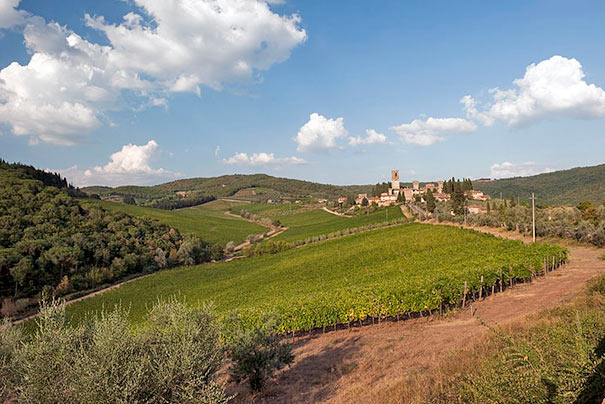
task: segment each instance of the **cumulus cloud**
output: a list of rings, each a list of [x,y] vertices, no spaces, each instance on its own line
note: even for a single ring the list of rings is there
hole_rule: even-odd
[[[16,9],[21,1],[19,0],[0,0],[0,29],[6,29],[24,24],[25,21],[28,15],[25,11]]]
[[[152,183],[162,179],[167,179],[176,178],[179,174],[160,168],[154,168],[150,165],[153,159],[157,154],[159,145],[155,140],[151,140],[146,144],[142,145],[128,144],[123,146],[121,150],[110,155],[108,163],[103,166],[97,166],[82,170],[75,166],[58,171],[77,186],[100,185],[138,185]]]
[[[34,143],[40,141],[68,145],[78,142],[85,133],[101,125],[99,109],[108,108],[115,100],[119,93],[109,85],[109,79],[106,74],[107,48],[89,43],[71,31],[54,23],[46,24],[40,17],[31,17],[24,31],[25,44],[33,54],[28,64],[24,66],[14,62],[0,71],[0,122],[8,123],[15,135],[29,135]]]
[[[444,141],[447,134],[462,133],[469,133],[474,132],[477,128],[476,124],[468,120],[461,118],[435,118],[429,117],[424,120],[418,119],[414,120],[410,123],[392,127],[390,129],[398,133],[403,141],[410,144],[414,144],[422,146],[428,146],[438,142]]]
[[[112,46],[112,62],[119,70],[147,74],[171,91],[199,93],[199,85],[220,88],[223,82],[247,80],[254,78],[255,72],[268,69],[273,64],[282,62],[288,58],[292,49],[306,39],[306,31],[298,27],[300,20],[299,15],[283,16],[274,13],[265,2],[254,0],[222,0],[202,1],[180,0],[133,0],[142,11],[141,15],[134,12],[125,14],[123,23],[116,25],[106,23],[103,17],[86,16],[87,25],[105,33]],[[148,23],[149,18],[153,21],[153,25]]]
[[[540,174],[554,171],[554,170],[538,163],[529,161],[522,163],[514,164],[510,162],[506,162],[493,164],[490,168],[490,178],[507,178],[528,176]]]
[[[103,46],[85,40],[74,32],[54,22],[46,23],[42,18],[28,15],[14,9],[18,2],[14,0],[0,0],[0,27],[18,22],[16,15],[23,19],[25,44],[32,56],[28,64],[23,66],[15,62],[0,71],[0,121],[9,125],[15,135],[28,135],[35,143],[40,141],[61,144],[75,144],[84,135],[107,120],[105,112],[126,107],[123,91],[133,93],[142,106],[167,106],[166,93],[189,92],[200,95],[202,86],[219,89],[226,83],[260,80],[260,72],[288,58],[293,48],[306,40],[306,32],[299,27],[300,18],[296,15],[282,16],[272,12],[265,2],[254,0],[220,0],[202,1],[180,0],[134,0],[139,11],[126,14],[120,24],[108,24],[103,17],[86,16],[86,24],[106,35],[109,45]]]
[[[302,152],[310,151],[315,152],[320,152],[338,147],[337,139],[347,137],[348,133],[344,126],[344,121],[342,117],[334,119],[327,118],[317,113],[311,113],[309,121],[302,126],[294,140],[298,144],[297,151]]]
[[[461,100],[465,105],[469,117],[476,118],[483,123],[488,125],[497,120],[504,122],[510,126],[516,127],[528,125],[537,121],[558,117],[568,117],[582,119],[592,119],[605,117],[605,92],[601,87],[585,82],[585,74],[579,60],[555,55],[549,59],[528,66],[523,77],[513,81],[514,88],[503,90],[496,88],[490,90],[493,100],[485,106],[481,112],[477,110],[477,103],[472,97],[466,96]]]
[[[366,137],[362,138],[361,136],[353,137],[349,137],[349,144],[352,146],[364,145],[381,144],[385,144],[387,143],[385,135],[377,132],[373,129],[366,129]]]
[[[233,165],[263,166],[267,165],[286,164],[291,165],[306,164],[306,160],[294,156],[288,157],[275,157],[274,153],[266,153],[262,152],[260,153],[253,153],[251,156],[246,153],[236,153],[231,157],[227,159],[223,159],[223,163]]]

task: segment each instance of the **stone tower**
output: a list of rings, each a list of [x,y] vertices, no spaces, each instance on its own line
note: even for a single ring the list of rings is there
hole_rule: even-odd
[[[418,190],[419,188],[419,181],[413,181],[413,189]]]
[[[391,180],[392,184],[392,189],[395,190],[399,190],[400,188],[399,175],[399,171],[397,170],[392,170],[392,176]]]

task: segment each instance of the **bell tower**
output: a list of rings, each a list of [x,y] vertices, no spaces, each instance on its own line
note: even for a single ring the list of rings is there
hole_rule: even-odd
[[[392,170],[391,183],[392,181],[392,189],[394,190],[398,190],[400,189],[399,174],[399,170]]]

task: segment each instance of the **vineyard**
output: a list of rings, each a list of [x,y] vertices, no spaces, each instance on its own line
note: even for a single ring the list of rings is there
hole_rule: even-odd
[[[439,309],[444,306],[461,304],[466,281],[469,293],[479,290],[482,281],[487,290],[501,280],[508,283],[510,279],[526,279],[543,266],[545,257],[564,260],[567,252],[561,247],[539,244],[527,246],[517,241],[504,240],[469,230],[413,223],[358,234],[276,254],[216,264],[181,268],[157,273],[69,306],[68,314],[77,323],[88,313],[110,308],[117,304],[130,308],[130,318],[134,323],[142,321],[146,308],[161,298],[178,296],[193,304],[204,301],[213,301],[218,312],[225,313],[236,309],[249,321],[255,321],[265,312],[275,311],[282,317],[282,331],[309,330],[313,328]]]
[[[175,210],[165,210],[105,201],[93,200],[88,200],[84,203],[99,204],[108,210],[119,211],[135,216],[152,218],[176,228],[183,233],[193,234],[201,239],[225,245],[228,241],[241,242],[249,235],[262,233],[268,229],[264,227],[235,217],[225,215],[224,212],[235,205],[243,207],[247,204],[216,200],[203,205]]]
[[[309,238],[316,237],[349,229],[362,227],[371,224],[381,223],[404,218],[399,206],[378,209],[368,214],[361,214],[348,218],[331,214],[318,208],[306,210],[300,207],[292,213],[289,213],[287,209],[288,205],[276,205],[274,208],[269,205],[252,205],[241,207],[253,213],[257,213],[263,217],[279,220],[282,225],[288,227],[288,230],[279,236],[274,238],[275,241],[283,241],[292,242],[303,241]],[[231,210],[238,214],[242,211],[237,211],[236,207]],[[296,209],[295,205],[292,209]]]

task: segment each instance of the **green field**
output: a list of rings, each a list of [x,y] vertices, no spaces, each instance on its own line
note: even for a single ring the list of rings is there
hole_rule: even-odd
[[[244,240],[247,235],[264,233],[268,228],[234,217],[225,215],[225,211],[236,206],[245,206],[246,204],[219,200],[213,201],[203,205],[175,210],[164,210],[99,200],[82,200],[83,204],[92,203],[99,204],[108,210],[121,211],[134,216],[143,216],[152,218],[174,227],[183,233],[193,234],[203,240],[218,243],[223,245],[230,241],[238,243]]]
[[[160,272],[127,284],[98,296],[68,306],[68,314],[75,321],[81,321],[85,313],[113,307],[116,303],[130,308],[131,321],[140,322],[146,310],[159,298],[178,296],[192,303],[213,301],[218,312],[223,314],[237,308],[246,320],[255,321],[263,312],[276,311],[283,320],[283,330],[305,330],[320,326],[362,319],[368,316],[385,316],[436,308],[442,303],[458,303],[462,295],[464,281],[468,281],[469,289],[478,289],[482,274],[486,285],[493,285],[502,269],[504,279],[511,277],[526,278],[530,274],[529,265],[539,268],[544,257],[565,252],[560,247],[537,244],[528,247],[520,242],[500,239],[493,236],[451,227],[412,223],[357,234],[275,254],[209,265],[182,268]]]
[[[251,204],[244,206],[231,208],[232,213],[239,214],[242,209],[261,216],[279,220],[281,224],[288,227],[287,231],[273,239],[291,242],[302,240],[315,236],[326,235],[341,230],[355,228],[370,224],[383,222],[403,218],[403,215],[399,206],[378,209],[374,212],[367,214],[361,214],[351,217],[341,217],[324,211],[320,208],[294,204],[280,204],[276,205],[258,204]]]
[[[355,216],[350,218],[337,216],[321,210],[314,210],[287,215],[275,216],[281,223],[289,228],[286,232],[273,239],[293,242],[315,236],[324,235],[348,228],[354,228],[363,226],[368,224],[386,222],[388,217],[389,221],[403,217],[400,207],[396,206],[378,210],[372,213]]]

